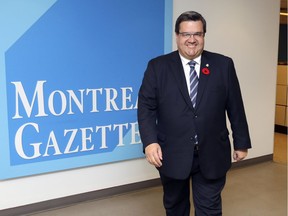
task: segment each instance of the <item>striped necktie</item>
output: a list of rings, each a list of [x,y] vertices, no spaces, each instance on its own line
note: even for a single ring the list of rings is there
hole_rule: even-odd
[[[198,78],[197,73],[195,69],[196,62],[192,60],[188,63],[190,67],[190,72],[189,76],[190,80],[190,93],[189,93],[193,107],[195,108],[196,102],[197,93],[198,85]]]

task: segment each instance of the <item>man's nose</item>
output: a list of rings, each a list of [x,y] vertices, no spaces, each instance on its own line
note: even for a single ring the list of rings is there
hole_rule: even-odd
[[[195,42],[196,40],[194,36],[195,35],[192,35],[188,38],[188,42]]]

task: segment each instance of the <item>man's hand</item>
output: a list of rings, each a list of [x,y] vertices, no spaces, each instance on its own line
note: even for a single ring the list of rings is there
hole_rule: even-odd
[[[152,165],[154,165],[156,167],[160,167],[162,166],[162,162],[161,162],[163,158],[162,157],[162,153],[160,145],[157,143],[151,143],[153,144],[149,144],[145,149],[145,153],[147,161]]]
[[[235,150],[233,154],[233,159],[238,162],[239,161],[243,160],[248,154],[248,150],[246,149],[242,149],[244,150]]]

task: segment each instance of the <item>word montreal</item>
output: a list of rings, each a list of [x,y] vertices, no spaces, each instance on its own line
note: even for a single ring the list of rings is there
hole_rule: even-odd
[[[55,116],[60,116],[64,114],[75,114],[75,108],[82,113],[84,113],[84,108],[92,113],[96,113],[101,111],[108,112],[115,111],[130,110],[137,109],[137,104],[138,98],[135,99],[132,97],[133,89],[132,87],[122,87],[118,89],[114,88],[80,89],[76,91],[72,90],[68,90],[64,91],[60,90],[55,90],[47,94],[44,90],[44,84],[48,81],[44,80],[39,80],[36,84],[31,102],[29,102],[26,92],[21,82],[11,82],[15,87],[15,115],[11,118],[16,119],[23,118],[23,115],[20,114],[20,101],[25,109],[26,114],[28,118],[30,117],[35,104],[37,104],[37,113],[34,117],[41,117],[48,116],[46,106],[48,106],[49,113]],[[103,110],[98,109],[98,102],[100,99],[103,104],[101,103]],[[87,104],[89,106],[87,109]]]

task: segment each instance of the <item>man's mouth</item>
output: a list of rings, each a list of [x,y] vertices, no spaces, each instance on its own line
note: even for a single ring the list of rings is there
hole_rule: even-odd
[[[187,47],[192,48],[196,47],[198,45],[195,43],[191,44],[187,44]]]

